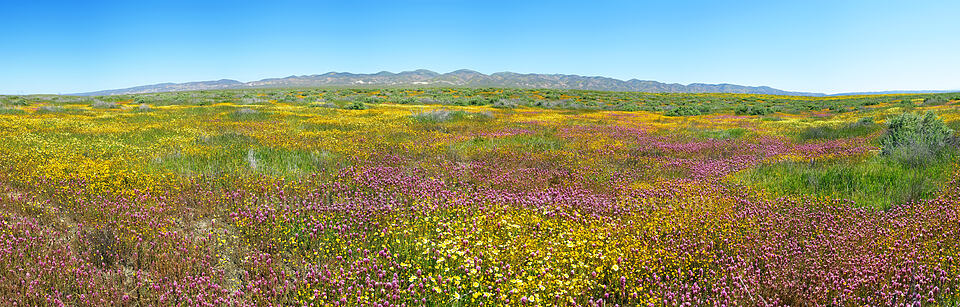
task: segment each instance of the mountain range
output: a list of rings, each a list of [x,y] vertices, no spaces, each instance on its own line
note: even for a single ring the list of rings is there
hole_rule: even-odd
[[[630,79],[626,81],[607,77],[558,74],[524,74],[509,72],[500,72],[487,75],[479,72],[464,69],[442,74],[428,70],[421,69],[396,73],[384,71],[372,74],[358,74],[343,72],[332,72],[316,75],[291,76],[283,78],[272,78],[248,82],[242,82],[228,79],[182,83],[166,83],[84,93],[78,93],[73,95],[92,96],[225,89],[266,88],[311,87],[480,87],[569,89],[611,91],[665,93],[730,93],[817,96],[826,95],[821,93],[795,92],[780,90],[765,86],[746,86],[730,84],[712,84],[694,83],[686,85],[645,80]]]

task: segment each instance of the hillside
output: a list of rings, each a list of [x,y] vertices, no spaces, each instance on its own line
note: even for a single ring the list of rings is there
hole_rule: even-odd
[[[687,85],[632,79],[627,81],[605,77],[558,74],[524,74],[509,72],[497,72],[489,75],[470,70],[463,69],[443,74],[423,69],[396,73],[386,71],[372,74],[358,74],[343,72],[333,72],[317,75],[291,76],[283,78],[272,78],[248,82],[225,79],[221,80],[183,83],[165,83],[128,88],[81,93],[75,95],[93,96],[149,93],[198,90],[255,88],[316,87],[462,87],[534,88],[591,90],[608,91],[666,93],[731,93],[785,95],[822,96],[822,93],[790,92],[763,86],[746,86],[730,84],[712,84],[694,83]]]

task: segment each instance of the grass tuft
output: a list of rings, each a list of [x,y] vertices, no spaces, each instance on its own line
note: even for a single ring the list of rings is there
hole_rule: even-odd
[[[860,161],[832,161],[808,163],[804,162],[783,162],[764,165],[735,174],[733,179],[743,184],[760,187],[781,196],[796,195],[812,195],[831,198],[853,200],[858,206],[885,209],[892,206],[935,196],[940,187],[949,179],[954,165],[958,160],[956,151],[950,151],[920,166],[903,163],[895,157],[873,156]]]
[[[490,112],[482,112],[452,111],[444,109],[439,109],[435,110],[418,112],[411,112],[413,113],[410,117],[417,122],[426,123],[432,123],[467,120],[486,120],[491,119],[495,116]]]
[[[256,121],[263,120],[268,118],[268,114],[252,109],[248,108],[243,108],[232,112],[228,115],[231,120],[236,121]]]
[[[92,104],[91,102],[91,107],[95,109],[114,109],[118,108],[118,105],[114,102],[108,102],[99,100],[95,100]]]
[[[794,139],[799,142],[805,142],[815,140],[831,140],[856,137],[863,137],[881,130],[882,126],[873,122],[871,118],[868,117],[853,123],[839,126],[817,126],[811,127],[801,130],[798,134],[794,135]]]

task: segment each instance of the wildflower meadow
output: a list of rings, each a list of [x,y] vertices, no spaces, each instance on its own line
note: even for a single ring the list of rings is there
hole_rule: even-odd
[[[428,88],[420,89],[231,89],[227,90],[89,97],[42,95],[0,97],[0,306],[130,306],[153,305],[216,306],[805,306],[954,305],[960,302],[960,188],[956,134],[960,123],[960,94],[873,95],[817,97],[728,94],[653,94],[560,90]]]

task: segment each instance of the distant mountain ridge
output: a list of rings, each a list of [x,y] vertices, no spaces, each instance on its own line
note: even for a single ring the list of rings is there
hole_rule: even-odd
[[[301,87],[343,87],[347,86],[368,87],[439,87],[443,86],[460,87],[536,88],[665,93],[730,93],[817,96],[825,96],[821,93],[795,92],[785,91],[765,86],[746,86],[730,84],[712,84],[694,83],[686,85],[634,79],[624,81],[607,77],[558,74],[524,74],[509,72],[497,72],[489,75],[470,70],[463,69],[443,74],[427,70],[422,69],[395,73],[385,71],[372,74],[358,74],[343,72],[333,72],[317,75],[291,76],[283,78],[272,78],[248,82],[225,79],[219,80],[182,83],[165,83],[127,88],[75,94],[86,96],[115,95],[183,91],[226,89]]]

